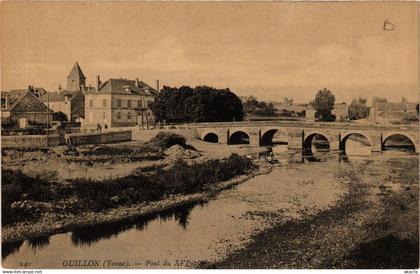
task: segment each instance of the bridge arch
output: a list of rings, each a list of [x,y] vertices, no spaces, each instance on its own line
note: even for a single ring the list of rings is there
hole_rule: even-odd
[[[411,143],[412,149],[415,151],[413,152],[418,152],[418,145],[413,137],[408,134],[401,132],[391,132],[393,133],[388,133],[383,135],[382,138],[382,142],[381,147],[382,145],[383,150],[386,150],[386,141],[392,137],[398,137],[405,139]]]
[[[198,131],[200,139],[207,142],[212,142],[217,136],[217,142],[220,142],[221,132],[218,130],[210,129],[206,129],[204,130],[200,130]]]
[[[313,132],[305,133],[304,135],[303,146],[303,150],[307,152],[312,152],[312,142],[314,139],[316,137],[320,139],[323,139],[328,142],[325,143],[326,149],[330,149],[331,143],[331,138],[328,134],[318,131],[311,131]]]
[[[288,143],[288,135],[286,131],[282,129],[276,128],[270,128],[272,129],[262,130],[261,131],[261,136],[260,145],[263,146],[270,146],[274,145],[274,136],[279,133],[280,133],[286,137],[285,145],[286,144]]]
[[[250,139],[251,135],[247,132],[242,130],[237,130],[233,132],[232,132],[229,137],[229,144],[250,144]]]
[[[345,153],[346,151],[346,143],[350,136],[357,136],[357,135],[361,136],[368,141],[368,146],[372,147],[373,145],[371,136],[370,136],[365,133],[361,131],[349,131],[351,132],[347,132],[342,135],[341,134],[341,138],[339,146],[339,150]],[[367,145],[365,142],[364,145]],[[363,143],[362,139],[361,142]]]
[[[216,133],[210,132],[209,132],[205,134],[202,139],[203,141],[213,143],[219,143],[219,137]]]

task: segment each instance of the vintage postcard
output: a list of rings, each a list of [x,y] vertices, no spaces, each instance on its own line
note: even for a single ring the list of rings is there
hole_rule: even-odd
[[[24,269],[201,269],[403,269],[408,273],[418,273],[419,262],[419,2],[223,2],[59,1],[2,1],[1,6],[1,247],[3,274]]]

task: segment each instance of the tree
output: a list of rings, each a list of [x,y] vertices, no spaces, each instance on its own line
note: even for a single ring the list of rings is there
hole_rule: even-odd
[[[240,121],[243,117],[243,108],[240,99],[232,92],[228,89],[217,89],[206,86],[198,86],[193,89],[189,87],[185,86],[178,88],[173,88],[164,86],[161,92],[155,100],[151,107],[156,121],[179,122],[203,122],[234,121]]]
[[[331,112],[334,107],[335,101],[335,97],[331,91],[325,88],[317,92],[315,99],[312,104],[313,104],[313,106],[316,111],[315,116],[318,120],[323,121],[330,121],[334,118]]]
[[[369,114],[369,107],[365,104],[367,103],[367,99],[358,97],[360,98],[356,99],[353,99],[349,107],[349,118],[352,120],[356,120],[366,118]]]

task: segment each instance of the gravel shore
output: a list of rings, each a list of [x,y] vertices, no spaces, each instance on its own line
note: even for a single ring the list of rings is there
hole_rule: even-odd
[[[418,232],[419,213],[418,204],[418,160],[408,159],[399,159],[386,162],[369,162],[362,164],[354,164],[354,170],[337,174],[342,178],[346,178],[343,183],[347,185],[348,191],[335,205],[314,215],[309,215],[302,219],[280,222],[273,227],[256,234],[250,244],[244,248],[215,263],[203,263],[200,268],[244,269],[251,268],[280,268],[284,269],[303,268],[394,268],[415,269],[419,267]],[[383,173],[376,172],[383,168]]]

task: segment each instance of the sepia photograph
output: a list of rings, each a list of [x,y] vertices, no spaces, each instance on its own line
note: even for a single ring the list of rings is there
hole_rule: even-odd
[[[264,269],[289,270],[336,269],[340,270],[393,269],[398,273],[417,274],[419,267],[419,66],[419,2],[196,1],[6,1],[0,2],[1,36],[1,252],[3,273],[41,273],[45,271],[112,269],[119,271],[127,269]]]

